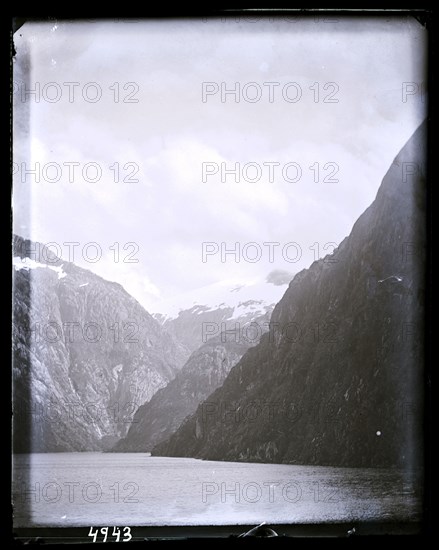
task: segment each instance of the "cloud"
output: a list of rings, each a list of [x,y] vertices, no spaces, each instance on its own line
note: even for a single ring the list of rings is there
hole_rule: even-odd
[[[275,269],[268,274],[266,278],[266,282],[272,284],[276,286],[281,286],[289,283],[293,278],[294,274],[288,271],[279,269]]]
[[[21,236],[42,242],[79,242],[81,250],[87,242],[98,242],[106,256],[91,268],[102,276],[128,286],[147,309],[165,312],[165,300],[234,278],[244,284],[269,276],[271,285],[285,284],[279,274],[304,269],[348,235],[354,222],[373,200],[384,175],[395,155],[421,122],[425,108],[414,95],[401,102],[401,82],[422,81],[422,46],[426,32],[413,20],[405,18],[393,24],[367,20],[318,25],[313,21],[254,22],[173,20],[118,24],[107,22],[52,25],[26,23],[14,37],[17,50],[13,79],[35,90],[35,84],[58,83],[63,93],[59,101],[20,102],[20,95],[14,94],[14,160],[17,164],[80,163],[74,182],[65,168],[59,182],[35,181],[30,174],[24,183],[19,172],[14,175],[14,228]],[[230,168],[258,162],[263,171],[259,181],[229,175],[223,180],[221,171],[202,181],[203,161]],[[237,102],[231,94],[223,102],[220,92],[202,102],[202,82],[216,82],[229,90],[237,83],[241,84]],[[137,244],[137,265],[110,262],[116,242],[124,255],[130,242]],[[248,82],[258,82],[265,95],[255,104],[244,100],[243,89]],[[288,82],[298,82],[303,96],[293,104],[283,100],[282,88]],[[102,169],[102,178],[97,182],[85,181],[81,167],[96,162]],[[85,100],[83,91],[91,81],[102,90],[102,98],[96,103]],[[295,183],[285,178],[281,168],[289,163],[300,165],[300,178]],[[324,88],[327,82],[337,82],[339,103],[324,103],[332,88]],[[202,260],[202,242],[216,242],[217,253]],[[274,102],[269,102],[266,82],[277,83]],[[296,243],[297,261],[290,261],[285,245]],[[270,182],[266,162],[279,163]],[[69,101],[68,83],[76,82],[74,102]],[[137,102],[125,102],[132,90],[135,82]],[[134,179],[128,178],[132,166],[139,166]],[[273,259],[265,243],[275,243]],[[259,247],[259,261],[251,259]]]

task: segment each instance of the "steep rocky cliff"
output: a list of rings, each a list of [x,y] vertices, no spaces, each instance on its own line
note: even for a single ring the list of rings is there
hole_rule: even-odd
[[[187,351],[171,337],[149,313],[117,283],[109,282],[87,270],[58,258],[42,244],[26,241],[15,235],[14,240],[13,319],[13,400],[14,408],[13,443],[15,452],[88,451],[108,448],[128,431],[137,408],[152,397],[156,391],[172,380],[187,358]]]
[[[425,123],[415,133],[395,159],[383,180],[374,202],[358,219],[349,235],[332,255],[318,261],[295,276],[284,296],[273,311],[271,331],[262,337],[258,345],[248,350],[236,366],[232,368],[223,385],[210,395],[170,438],[154,448],[153,455],[194,457],[214,460],[279,462],[344,466],[416,466],[420,464],[422,443],[423,308],[425,244]]]
[[[134,422],[125,438],[120,440],[112,450],[129,452],[140,451],[151,451],[154,446],[164,440],[177,430],[184,419],[195,411],[198,405],[206,399],[208,395],[222,384],[230,370],[248,349],[259,341],[260,335],[268,330],[270,315],[268,311],[265,315],[255,318],[249,323],[238,324],[233,329],[223,332],[212,337],[189,357],[188,361],[174,379],[164,388],[158,391],[149,402],[140,407],[135,414]]]

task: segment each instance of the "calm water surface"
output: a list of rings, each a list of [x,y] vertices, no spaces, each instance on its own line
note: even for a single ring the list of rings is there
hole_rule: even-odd
[[[279,523],[297,523],[371,520],[390,521],[415,521],[421,519],[421,491],[417,477],[399,470],[342,468],[288,465],[218,462],[181,458],[152,457],[142,453],[49,453],[49,454],[15,455],[13,465],[14,527],[38,526],[161,525],[193,525]]]

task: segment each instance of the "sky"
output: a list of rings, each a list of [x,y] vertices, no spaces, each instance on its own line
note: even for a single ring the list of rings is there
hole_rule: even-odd
[[[27,22],[14,35],[14,179],[13,200],[14,232],[35,241],[56,244],[52,250],[105,278],[121,283],[148,311],[165,313],[196,299],[197,293],[208,301],[209,288],[215,301],[220,287],[271,285],[278,280],[271,272],[294,274],[330,252],[349,234],[355,221],[374,199],[381,181],[395,156],[426,116],[425,70],[426,31],[412,18],[307,19],[282,17],[278,19],[249,18],[182,20],[51,22]]]

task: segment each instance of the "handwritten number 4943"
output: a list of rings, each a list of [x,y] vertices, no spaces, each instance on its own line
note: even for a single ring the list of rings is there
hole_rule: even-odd
[[[103,539],[102,542],[106,542],[109,537],[112,542],[113,537],[115,537],[115,542],[129,542],[132,538],[131,531],[130,527],[124,527],[122,533],[119,527],[113,527],[113,531],[111,535],[109,535],[109,527],[103,527],[99,530],[97,528],[94,532],[91,526],[88,535],[89,537],[93,537],[93,544],[97,541],[99,534],[103,535]],[[121,540],[121,533],[123,538]]]

